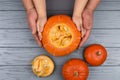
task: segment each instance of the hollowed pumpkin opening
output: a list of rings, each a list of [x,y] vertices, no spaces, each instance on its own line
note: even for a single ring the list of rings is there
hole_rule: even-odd
[[[55,15],[57,16],[53,16],[49,18],[44,28],[42,35],[43,38],[42,39],[43,47],[51,54],[55,56],[63,56],[69,54],[77,48],[79,43],[80,43],[81,37],[81,32],[78,31],[75,24],[73,23],[71,18],[69,16],[63,15]]]
[[[54,26],[53,27],[50,31],[49,37],[51,42],[51,44],[52,44],[58,48],[63,48],[68,46],[72,43],[73,35],[70,30],[68,26],[67,25],[63,23],[64,24],[58,24]]]

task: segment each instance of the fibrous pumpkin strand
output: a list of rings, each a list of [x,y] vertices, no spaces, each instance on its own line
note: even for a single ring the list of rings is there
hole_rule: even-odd
[[[55,27],[53,27],[57,29],[53,29],[52,33],[53,33],[52,41],[55,45],[60,46],[61,46],[61,47],[66,45],[69,44],[70,40],[71,42],[72,36],[72,35],[67,27],[63,24],[59,25],[58,25]]]
[[[53,64],[53,63],[50,59],[45,57],[46,58],[42,57],[39,57],[35,59],[32,63],[33,72],[39,77],[42,76],[46,76],[50,74],[51,74],[52,71],[54,67]],[[52,70],[51,69],[52,67]]]

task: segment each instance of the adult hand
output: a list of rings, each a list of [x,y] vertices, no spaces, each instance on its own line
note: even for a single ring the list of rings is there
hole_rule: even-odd
[[[37,30],[37,16],[38,18],[36,10],[33,8],[28,10],[27,11],[27,20],[30,28],[35,39],[41,48],[42,45],[40,40],[39,39],[38,33]]]
[[[83,12],[82,16],[83,20],[83,26],[86,31],[85,35],[82,37],[82,40],[79,46],[79,50],[81,47],[87,40],[90,35],[91,29],[92,29],[93,21],[93,11],[89,9],[86,8]]]

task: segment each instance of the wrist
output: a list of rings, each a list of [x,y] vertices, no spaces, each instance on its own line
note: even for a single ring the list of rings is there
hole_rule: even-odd
[[[28,13],[31,13],[29,12],[36,10],[34,9],[36,8],[32,7],[28,9],[26,9],[27,14]]]
[[[46,18],[47,16],[46,11],[42,11],[44,12],[38,12],[38,18]]]
[[[47,19],[47,16],[45,15],[38,15],[38,19]]]
[[[86,7],[85,10],[87,10],[91,12],[94,12],[96,10],[91,8]]]
[[[84,15],[84,12],[89,12],[87,13],[93,14],[94,12],[94,10],[87,8],[85,8],[83,12]]]
[[[82,15],[80,14],[73,14],[72,18],[82,18]]]
[[[73,17],[79,17],[79,19],[82,15],[82,13],[78,12],[80,13],[76,12],[73,12]]]
[[[46,22],[47,21],[47,17],[45,16],[40,16],[42,17],[39,16],[37,20],[38,20],[39,23],[39,21]]]

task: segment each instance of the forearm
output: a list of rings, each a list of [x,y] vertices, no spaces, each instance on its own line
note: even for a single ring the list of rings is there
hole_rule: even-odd
[[[88,1],[89,0],[75,0],[74,8],[73,15],[80,15],[80,17],[82,13]]]
[[[93,11],[96,9],[101,0],[89,0],[87,5],[86,8],[87,9],[89,9]]]
[[[42,17],[40,16],[45,17],[46,17],[46,0],[33,0],[34,4],[38,14],[38,17]]]
[[[34,5],[32,0],[22,0],[23,3],[25,8],[27,11],[35,7],[34,6]]]

